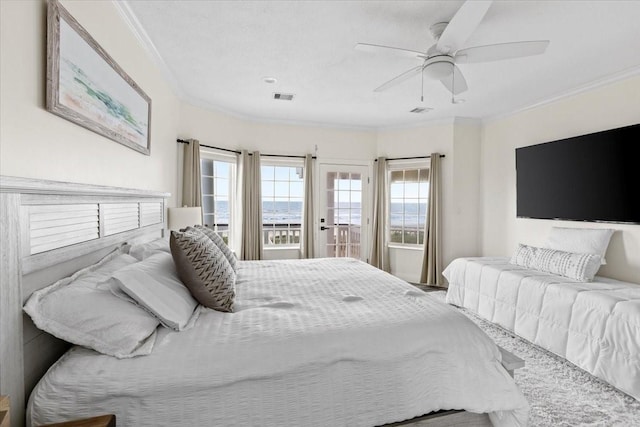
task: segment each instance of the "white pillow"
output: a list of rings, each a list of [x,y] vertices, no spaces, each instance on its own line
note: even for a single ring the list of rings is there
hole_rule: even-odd
[[[111,279],[118,288],[140,305],[157,317],[165,326],[178,331],[182,330],[193,325],[197,317],[198,302],[192,297],[189,291],[179,279],[172,256],[164,252],[160,252],[138,263],[130,265],[115,272]]]
[[[163,252],[170,254],[170,249],[168,236],[163,238],[159,238],[146,243],[138,244],[133,244],[129,249],[128,253],[135,258],[140,261],[141,261],[153,255],[158,253]]]
[[[583,282],[591,282],[601,265],[601,257],[597,254],[572,253],[543,248],[536,248],[535,267],[536,270],[559,275]]]
[[[602,264],[606,264],[605,255],[611,238],[615,230],[611,229],[568,228],[560,227],[552,227],[550,234],[544,248],[552,249],[567,252],[586,254],[596,254],[600,256]]]
[[[119,358],[126,358],[149,354],[155,342],[158,320],[141,308],[116,297],[107,289],[102,289],[98,284],[107,280],[117,270],[138,261],[134,258],[117,250],[108,255],[99,262],[32,294],[24,307],[24,311],[30,316],[37,327],[59,338],[71,343],[93,349],[101,353]]]

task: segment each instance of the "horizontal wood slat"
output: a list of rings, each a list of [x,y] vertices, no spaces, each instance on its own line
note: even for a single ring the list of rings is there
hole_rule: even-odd
[[[103,203],[102,205],[105,210],[114,211],[116,211],[122,209],[134,209],[138,210],[138,203]]]
[[[40,244],[31,246],[31,254],[36,254],[54,249],[56,249],[82,242],[90,241],[99,237],[97,229],[94,234],[88,234],[84,235],[73,238],[60,240],[52,243]]]
[[[39,230],[55,228],[62,227],[70,225],[79,224],[84,224],[91,223],[95,222],[98,217],[98,212],[96,211],[95,213],[86,216],[73,218],[66,218],[53,220],[43,221],[32,221],[30,228],[32,232]]]
[[[84,203],[80,204],[66,204],[44,205],[32,205],[30,208],[30,212],[33,214],[45,213],[60,212],[64,212],[66,213],[76,211],[81,211],[95,209],[97,210],[97,203]]]
[[[125,231],[134,230],[138,228],[136,222],[136,224],[117,227],[112,228],[107,230],[108,229],[105,229],[104,236],[108,236],[120,233]]]
[[[104,236],[107,236],[139,228],[139,203],[107,203],[101,205],[102,215],[102,223],[104,232]]]
[[[87,204],[41,205],[33,205],[28,208],[29,230],[29,254],[35,254],[99,238],[99,217],[98,204],[92,203]]]
[[[37,237],[32,236],[31,241],[33,247],[44,244],[59,242],[65,242],[63,241],[79,238],[86,235],[88,241],[89,240],[97,237],[99,231],[97,225],[91,228],[82,229],[69,232]]]
[[[105,224],[111,222],[115,222],[122,219],[128,219],[135,218],[137,219],[139,214],[137,210],[133,211],[121,213],[109,213],[105,212],[103,218],[105,222]]]
[[[110,224],[109,226],[104,228],[104,234],[105,236],[124,230],[129,230],[139,228],[137,220],[135,221],[130,221],[122,222],[114,224]]]
[[[87,230],[96,228],[95,220],[87,221],[81,222],[73,222],[68,225],[62,225],[54,227],[43,228],[37,229],[33,229],[30,231],[30,235],[32,238],[54,235],[82,230]]]
[[[140,225],[141,227],[153,224],[161,223],[163,219],[163,206],[162,202],[141,202],[140,205]]]

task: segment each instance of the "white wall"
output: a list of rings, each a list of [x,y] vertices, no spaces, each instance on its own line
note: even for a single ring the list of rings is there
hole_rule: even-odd
[[[640,225],[605,224],[526,219],[516,219],[516,189],[515,148],[634,124],[640,122],[640,77],[634,77],[550,104],[487,123],[482,130],[482,178],[481,182],[482,200],[482,255],[511,255],[519,242],[535,245],[542,244],[552,226],[607,228],[621,230],[614,234],[606,256],[608,264],[602,267],[598,274],[609,277],[640,283]]]
[[[313,154],[316,144],[318,148],[318,158],[327,159],[361,159],[372,160],[376,157],[375,132],[370,131],[304,126],[260,122],[240,119],[218,112],[182,103],[179,127],[179,137],[186,138],[192,137],[199,139],[199,143],[232,149],[259,150],[264,153],[277,154],[303,155],[309,153]]]
[[[46,46],[46,1],[0,1],[0,46],[0,173],[6,175],[146,189],[177,193],[175,159],[179,103],[160,73],[124,22],[111,2],[102,1],[64,2],[63,5],[150,97],[152,101],[151,156],[146,156],[52,114],[45,110]],[[174,205],[175,195],[169,202],[169,206]]]
[[[481,164],[480,160],[481,140],[481,127],[479,123],[462,119],[455,122],[453,142],[453,169],[450,211],[445,213],[445,218],[449,217],[450,223],[446,236],[451,246],[451,251],[445,253],[445,267],[452,260],[459,257],[480,256],[480,230],[481,218],[480,201],[481,197],[480,184]]]

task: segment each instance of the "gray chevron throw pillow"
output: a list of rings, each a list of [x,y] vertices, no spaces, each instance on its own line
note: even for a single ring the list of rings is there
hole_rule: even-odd
[[[201,231],[211,239],[218,247],[222,251],[229,262],[234,271],[237,272],[237,260],[235,255],[230,249],[221,236],[213,230],[205,226],[198,226],[197,224],[196,228]]]
[[[197,229],[191,229],[184,232],[171,231],[170,245],[171,251],[179,277],[197,301],[203,305],[218,311],[232,312],[235,295],[235,285],[236,275],[224,254],[207,235]]]

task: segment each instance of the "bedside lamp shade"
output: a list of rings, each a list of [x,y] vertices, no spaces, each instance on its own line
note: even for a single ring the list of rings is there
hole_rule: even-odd
[[[169,230],[178,230],[189,226],[202,225],[202,207],[182,207],[178,208],[168,208],[168,226]]]

